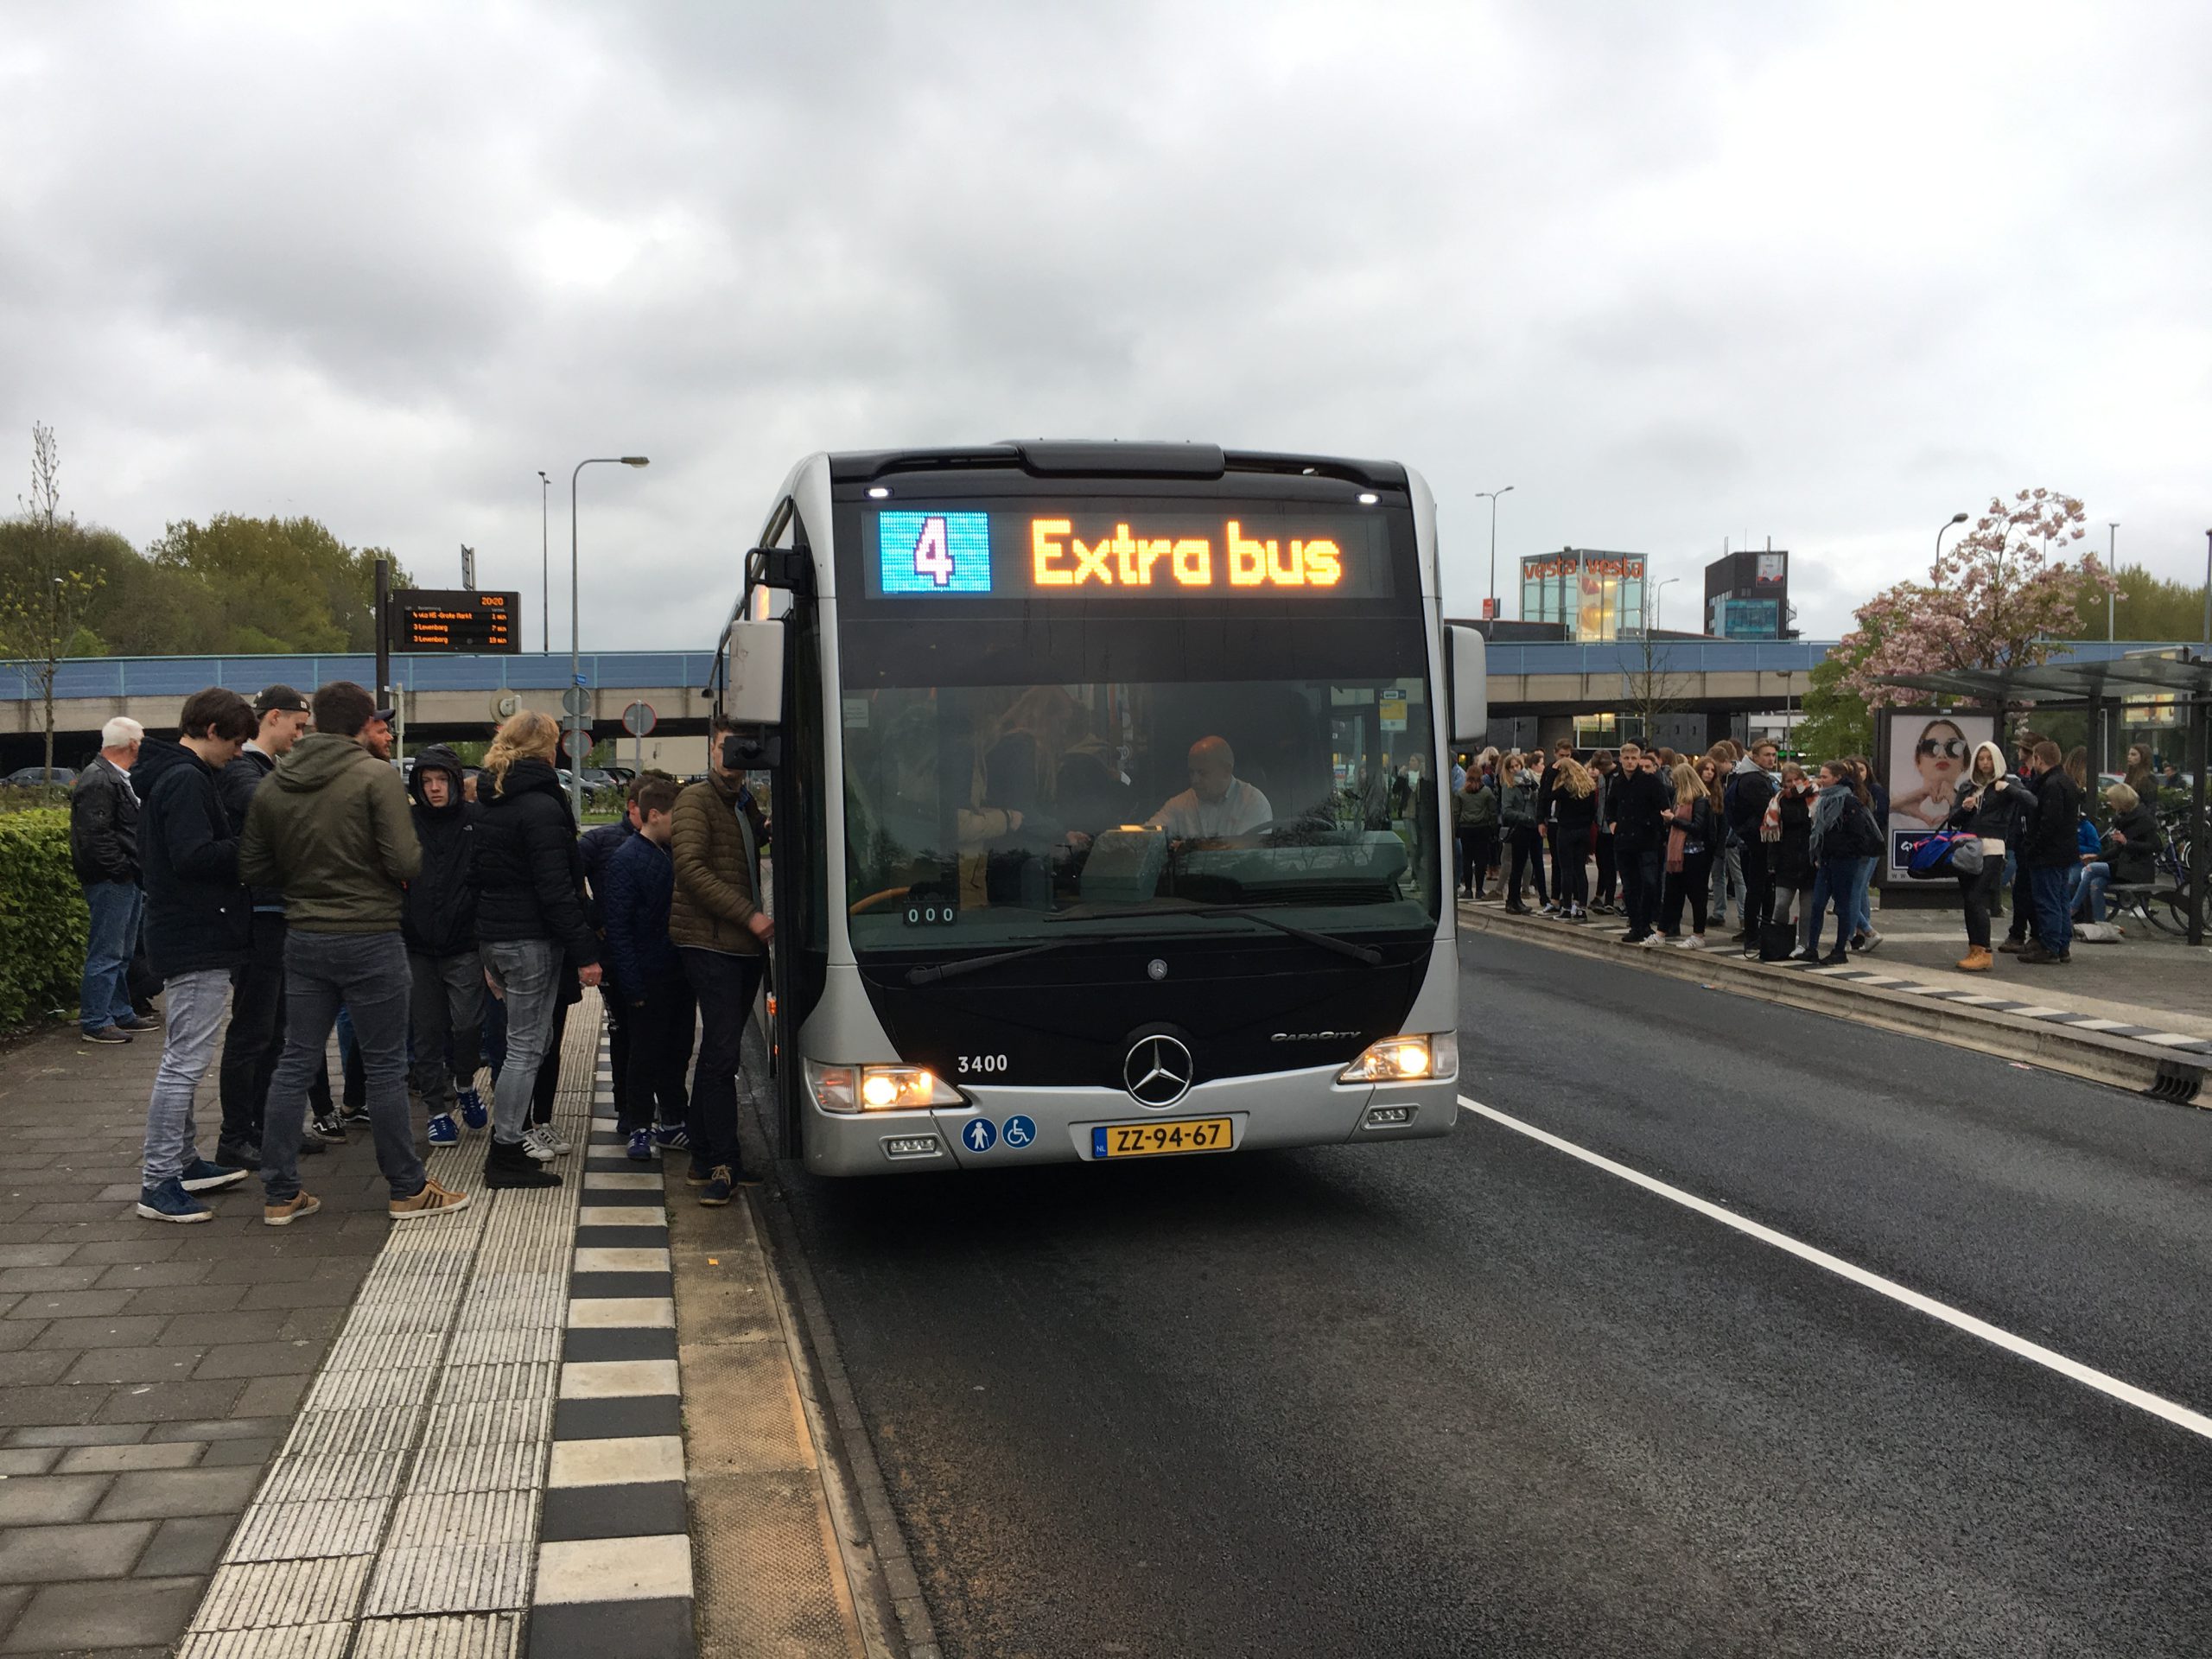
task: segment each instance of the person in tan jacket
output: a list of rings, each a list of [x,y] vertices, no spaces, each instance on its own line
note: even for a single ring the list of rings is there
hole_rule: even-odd
[[[737,1138],[736,1094],[743,1034],[762,980],[773,925],[761,905],[759,854],[767,830],[738,770],[728,766],[722,742],[734,727],[719,715],[710,729],[709,776],[681,792],[674,807],[670,848],[675,878],[668,930],[700,1008],[701,1039],[690,1094],[688,1128],[693,1156],[689,1178],[706,1206],[727,1205],[734,1185],[747,1184]]]

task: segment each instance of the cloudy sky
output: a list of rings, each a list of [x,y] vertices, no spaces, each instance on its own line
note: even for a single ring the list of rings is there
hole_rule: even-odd
[[[27,487],[32,421],[58,429],[66,505],[143,543],[170,519],[229,511],[315,514],[349,542],[393,546],[422,577],[458,580],[458,543],[477,546],[483,585],[522,587],[537,615],[541,467],[555,477],[552,541],[566,544],[568,470],[583,455],[645,452],[652,468],[583,474],[585,647],[705,645],[776,482],[804,452],[1047,435],[1173,437],[1404,459],[1436,489],[1452,608],[1472,611],[1486,588],[1490,488],[1513,485],[1497,519],[1499,559],[1564,544],[1645,550],[1681,578],[1666,620],[1688,624],[1702,563],[1745,536],[1793,549],[1801,627],[1830,636],[1876,586],[1923,570],[1938,524],[2022,484],[2070,490],[2160,574],[2201,581],[2212,495],[2212,9],[2200,4],[1355,4],[976,5],[127,3],[15,0],[0,38],[0,478]],[[551,620],[565,643],[565,570]]]

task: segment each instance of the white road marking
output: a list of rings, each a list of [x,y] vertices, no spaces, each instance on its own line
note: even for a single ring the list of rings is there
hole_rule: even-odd
[[[1462,1095],[1459,1104],[1468,1110],[1899,1303],[2206,1439],[2212,1440],[2212,1418],[2095,1370],[1841,1259]]]

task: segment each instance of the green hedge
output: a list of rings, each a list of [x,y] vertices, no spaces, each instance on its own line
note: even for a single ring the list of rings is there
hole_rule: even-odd
[[[45,808],[0,814],[0,1028],[13,1027],[58,1007],[74,1010],[87,941],[88,912],[70,861],[67,810]]]

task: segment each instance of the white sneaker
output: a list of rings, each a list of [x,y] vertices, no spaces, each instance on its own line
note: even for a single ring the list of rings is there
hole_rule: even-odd
[[[559,1154],[539,1126],[532,1125],[524,1130],[521,1144],[527,1155],[540,1162],[550,1162]]]
[[[1702,937],[1695,935],[1683,937],[1675,941],[1676,948],[1690,950],[1700,950],[1705,948],[1706,941]]]

